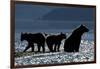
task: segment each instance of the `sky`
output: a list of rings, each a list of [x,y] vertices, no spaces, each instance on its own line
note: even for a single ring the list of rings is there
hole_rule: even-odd
[[[94,24],[94,8],[87,8],[71,7],[66,7],[68,6],[64,7],[50,6],[40,5],[24,4],[16,4],[15,7],[15,28],[16,32],[24,32],[24,31],[28,32],[32,31],[30,32],[67,32],[69,30],[73,30],[78,27],[82,24],[83,24],[88,28],[90,29],[88,30],[93,30]]]

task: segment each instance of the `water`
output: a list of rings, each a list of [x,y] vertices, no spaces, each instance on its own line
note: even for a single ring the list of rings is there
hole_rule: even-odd
[[[28,53],[26,51],[26,55],[25,53],[23,54],[18,55],[21,57],[17,57],[19,56],[15,57],[15,65],[28,65],[33,64],[33,65],[48,64],[54,64],[58,63],[57,64],[61,63],[65,63],[78,62],[84,62],[82,61],[86,62],[90,61],[94,61],[94,43],[93,38],[90,38],[94,36],[93,35],[92,33],[86,33],[88,34],[84,34],[81,41],[80,48],[78,53],[68,53],[64,52],[63,47],[64,41],[62,41],[62,43],[60,47],[60,52],[48,53],[43,53],[33,54],[32,52]],[[25,48],[28,44],[27,41],[22,42],[20,41],[20,37],[21,33],[16,33],[15,36],[16,34],[15,39],[15,47],[14,45],[15,49],[15,52],[18,53],[22,53]],[[47,45],[46,47],[45,45],[46,51],[48,51]],[[70,36],[71,33],[65,33]],[[35,50],[36,48],[38,46],[35,46]],[[30,51],[31,51],[31,49],[27,50]],[[53,32],[52,34],[54,34]]]

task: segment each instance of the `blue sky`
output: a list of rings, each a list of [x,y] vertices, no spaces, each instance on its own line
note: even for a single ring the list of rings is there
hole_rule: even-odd
[[[16,28],[15,26],[16,31],[21,31],[19,32],[28,31],[26,32],[30,31],[34,31],[33,32],[39,31],[43,32],[41,31],[45,32],[43,31],[53,32],[57,31],[61,32],[69,30],[69,29],[72,30],[74,29],[81,24],[83,24],[87,26],[88,28],[92,30],[94,25],[93,26],[94,22],[93,19],[94,19],[93,8],[86,8],[70,7],[64,7],[50,6],[40,5],[24,4],[16,4],[15,11],[15,22]]]

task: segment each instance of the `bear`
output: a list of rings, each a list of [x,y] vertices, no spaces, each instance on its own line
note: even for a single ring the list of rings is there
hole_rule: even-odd
[[[70,38],[65,39],[64,46],[64,51],[67,52],[79,52],[79,48],[81,40],[81,38],[83,34],[84,33],[89,31],[89,29],[85,27],[85,26],[81,24],[78,28],[75,29],[69,37]]]
[[[35,34],[29,33],[21,33],[21,41],[26,40],[28,43],[28,45],[23,52],[24,52],[30,48],[32,48],[32,52],[34,52],[34,43],[36,43],[38,47],[38,52],[40,52],[41,46],[44,53],[45,51],[45,38],[42,33],[33,33]]]
[[[66,35],[62,33],[58,35],[51,35],[46,38],[46,42],[48,47],[50,51],[50,52],[54,52],[58,51],[59,52],[60,45],[62,40],[65,39],[66,39]]]

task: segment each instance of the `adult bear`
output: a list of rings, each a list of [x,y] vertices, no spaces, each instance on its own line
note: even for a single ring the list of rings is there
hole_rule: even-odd
[[[51,35],[46,38],[46,42],[48,47],[50,51],[50,52],[54,52],[59,51],[60,45],[62,40],[65,39],[66,39],[66,35],[61,33],[62,34],[56,35]]]
[[[70,35],[68,39],[65,40],[64,47],[64,51],[67,52],[79,52],[79,48],[81,40],[81,38],[82,34],[89,31],[90,30],[83,25],[81,25],[81,26],[74,30],[71,35]]]
[[[25,49],[24,52],[31,47],[32,48],[32,52],[34,52],[34,43],[36,43],[38,47],[38,52],[40,52],[41,46],[44,53],[45,51],[45,38],[43,34],[41,33],[34,33],[36,34],[28,33],[21,33],[21,41],[25,40],[28,41],[28,45]]]

